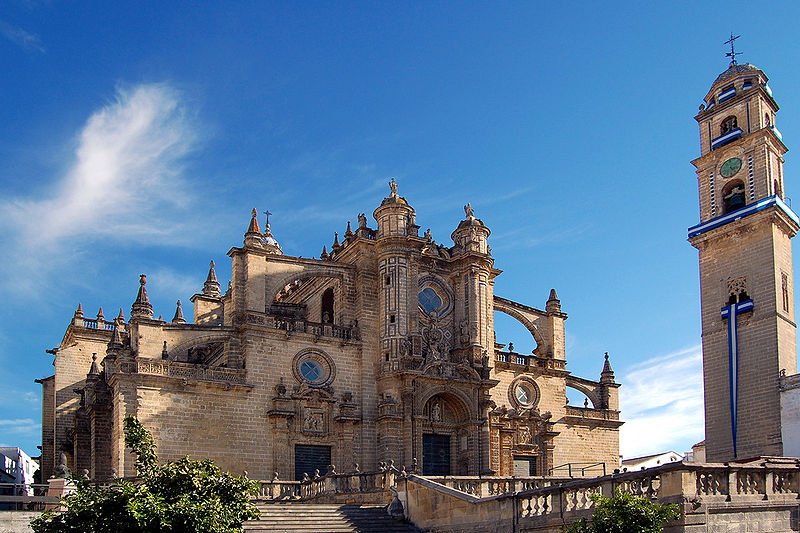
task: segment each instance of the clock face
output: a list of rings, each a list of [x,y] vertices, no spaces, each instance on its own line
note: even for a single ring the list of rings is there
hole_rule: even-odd
[[[724,162],[720,168],[720,173],[724,178],[729,178],[735,175],[741,169],[742,165],[742,160],[739,158],[731,158]]]

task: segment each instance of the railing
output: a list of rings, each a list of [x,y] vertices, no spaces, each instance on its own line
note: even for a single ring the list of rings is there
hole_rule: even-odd
[[[443,528],[454,523],[463,524],[463,529],[495,530],[554,531],[581,518],[588,517],[597,504],[592,495],[612,496],[619,491],[652,500],[680,504],[680,517],[673,524],[680,532],[683,525],[691,524],[704,531],[722,523],[725,527],[748,521],[747,514],[779,507],[796,508],[800,495],[800,461],[783,459],[761,460],[756,463],[724,464],[697,464],[675,463],[640,471],[619,473],[601,477],[561,482],[543,479],[540,486],[521,491],[512,485],[502,486],[503,478],[494,479],[506,493],[499,496],[467,480],[430,478],[408,476],[401,488],[409,499],[409,518],[419,527],[425,529]],[[787,531],[795,527],[793,515],[787,514],[776,519],[775,530]],[[440,502],[434,508],[425,503],[433,500]],[[463,513],[468,501],[470,510],[468,516]]]
[[[59,497],[47,497],[48,484],[30,484],[0,483],[0,510],[12,510],[43,511],[47,504],[51,504],[58,503]]]
[[[155,361],[139,360],[132,362],[119,364],[119,370],[124,373],[133,373],[173,377],[206,381],[239,384],[246,384],[246,370],[219,367],[207,368],[192,364],[173,361]],[[113,366],[109,366],[109,370],[113,372]]]
[[[83,318],[76,318],[76,325],[81,326],[88,329],[97,330],[115,331],[115,326],[114,322],[108,322],[103,320]]]
[[[301,318],[295,318],[283,316],[279,316],[265,315],[253,313],[247,313],[246,321],[251,324],[261,325],[278,329],[291,333],[304,333],[311,334],[317,337],[331,337],[346,340],[360,340],[360,333],[358,326],[345,326],[329,323],[321,323],[311,322]]]
[[[537,489],[549,486],[555,483],[566,481],[564,478],[539,477],[533,478],[498,477],[457,476],[435,477],[426,477],[430,480],[445,486],[473,496],[481,498]]]
[[[521,354],[510,352],[496,352],[495,359],[500,362],[506,363],[510,363],[518,365],[529,365],[532,357],[532,355]]]
[[[619,420],[619,413],[620,412],[606,409],[599,409],[588,407],[580,407],[566,406],[566,410],[565,414],[568,416],[572,416],[584,418],[589,418],[607,420]]]
[[[605,463],[587,463],[576,462],[572,463],[566,463],[549,469],[549,473],[552,477],[559,473],[564,474],[567,478],[582,477],[592,477],[605,476],[607,472]]]
[[[345,494],[349,495],[358,494],[387,492],[395,486],[396,475],[401,474],[392,464],[382,464],[380,470],[376,472],[365,472],[355,471],[348,473],[337,473],[334,466],[324,475],[320,475],[317,470],[313,478],[307,476],[301,481],[279,480],[277,473],[272,480],[262,481],[257,499],[263,501],[311,500],[326,495]]]

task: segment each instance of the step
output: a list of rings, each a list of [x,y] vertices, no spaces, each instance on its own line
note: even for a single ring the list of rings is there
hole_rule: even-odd
[[[296,502],[268,503],[261,502],[257,506],[261,513],[260,519],[244,523],[245,531],[254,532],[264,531],[294,533],[408,533],[417,531],[412,525],[396,521],[386,514],[385,506],[372,505],[307,504]]]

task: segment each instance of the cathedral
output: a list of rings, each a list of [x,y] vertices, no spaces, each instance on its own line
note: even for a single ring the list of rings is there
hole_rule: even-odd
[[[45,480],[62,467],[100,479],[135,474],[133,456],[125,449],[122,421],[133,414],[152,432],[163,461],[187,455],[212,458],[225,469],[260,479],[302,479],[335,466],[340,472],[376,469],[382,461],[412,467],[427,475],[541,475],[611,471],[619,466],[619,387],[607,356],[596,380],[573,376],[566,368],[565,313],[554,289],[540,309],[494,295],[495,264],[489,244],[490,230],[467,203],[447,245],[436,241],[429,230],[421,234],[414,209],[392,179],[387,196],[373,212],[374,225],[363,212],[318,260],[285,255],[267,220],[262,232],[255,208],[241,244],[230,249],[231,282],[223,292],[212,261],[204,287],[190,298],[194,310],[185,314],[180,301],[171,320],[156,319],[147,292],[147,277],[142,274],[127,320],[122,309],[116,318],[89,316],[78,306],[54,355],[55,375],[39,380],[43,388],[42,470]],[[495,340],[494,312],[506,313],[524,325],[536,343],[532,353],[519,353]],[[582,406],[568,405],[567,388],[577,389],[588,398]]]

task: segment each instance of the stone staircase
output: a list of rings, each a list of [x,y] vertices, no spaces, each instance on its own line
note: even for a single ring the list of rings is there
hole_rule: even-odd
[[[327,533],[414,533],[420,531],[410,524],[394,520],[387,514],[385,506],[373,505],[349,505],[293,503],[259,503],[258,507],[261,512],[260,520],[249,521],[244,524],[244,530],[248,532]]]

